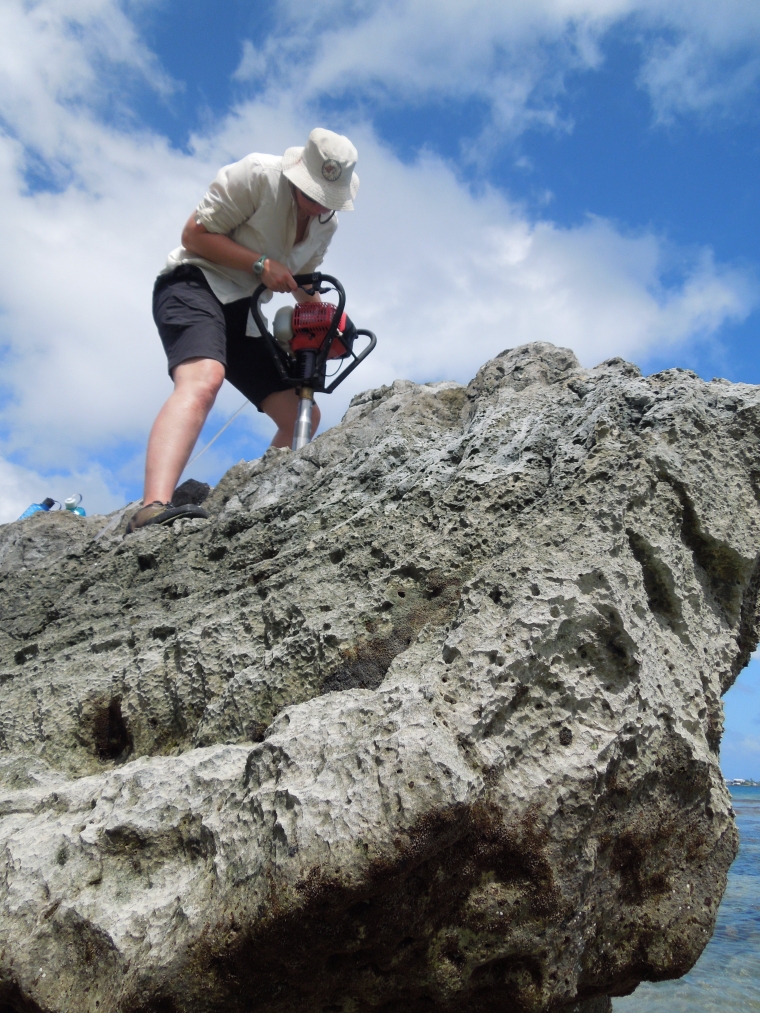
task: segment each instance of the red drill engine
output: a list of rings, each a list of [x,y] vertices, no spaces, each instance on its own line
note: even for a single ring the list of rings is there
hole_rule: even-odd
[[[269,351],[280,378],[300,394],[299,411],[295,429],[292,449],[296,450],[308,443],[311,436],[311,414],[314,392],[331,393],[366,357],[376,346],[377,339],[371,331],[355,328],[344,312],[346,298],[344,289],[335,277],[317,272],[310,275],[295,275],[295,280],[309,295],[334,291],[338,293],[338,304],[308,301],[294,307],[282,307],[275,315],[272,334],[267,328],[259,310],[259,301],[266,288],[262,283],[251,297],[251,314]],[[332,381],[327,385],[326,366],[328,360],[347,360],[353,360],[328,379]],[[369,342],[358,355],[352,349],[357,336],[368,336]]]
[[[292,314],[292,337],[290,341],[290,348],[293,354],[303,350],[318,352],[322,346],[333,322],[337,307],[330,303],[307,302],[296,306]],[[347,329],[347,315],[342,313],[337,326],[337,334],[331,344],[327,354],[327,359],[345,358],[350,353],[341,340]],[[275,335],[279,338],[275,325]]]

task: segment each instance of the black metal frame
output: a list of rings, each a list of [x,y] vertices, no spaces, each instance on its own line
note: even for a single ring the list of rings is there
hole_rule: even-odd
[[[365,329],[357,329],[355,335],[369,337],[369,343],[358,356],[350,348],[345,358],[351,357],[353,361],[347,366],[326,386],[326,367],[331,346],[338,334],[338,325],[345,307],[346,297],[342,284],[333,276],[316,272],[312,274],[295,275],[294,280],[309,294],[337,291],[339,297],[338,304],[330,327],[319,351],[300,351],[293,357],[288,356],[265,326],[259,307],[260,298],[268,288],[261,283],[251,296],[251,313],[273,361],[281,380],[293,388],[310,387],[314,392],[331,393],[375,348],[377,340],[373,332]],[[322,287],[326,283],[329,287]]]

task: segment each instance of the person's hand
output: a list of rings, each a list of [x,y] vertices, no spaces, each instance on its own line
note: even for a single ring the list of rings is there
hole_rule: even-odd
[[[262,282],[271,290],[277,292],[293,292],[297,290],[298,286],[289,269],[284,265],[269,257],[265,263],[265,268],[261,275]]]

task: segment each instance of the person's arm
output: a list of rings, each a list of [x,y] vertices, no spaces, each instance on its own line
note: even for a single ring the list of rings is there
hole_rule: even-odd
[[[303,288],[299,287],[293,293],[294,298],[297,303],[314,302],[321,302],[321,297],[319,291],[312,294],[307,293]]]
[[[323,262],[326,251],[335,230],[336,225],[333,225],[317,251],[315,253],[300,270],[298,274],[310,274],[316,272]],[[319,293],[312,295],[307,294],[301,287],[293,294],[296,302],[301,303],[309,301],[316,302],[321,302],[321,297]]]
[[[262,254],[252,251],[223,234],[209,232],[204,225],[197,222],[194,212],[188,220],[183,230],[181,239],[183,247],[189,251],[213,263],[243,271],[252,272],[253,264],[259,260]],[[303,290],[299,289],[289,269],[284,265],[271,258],[267,258],[260,280],[270,289],[277,292],[293,292],[298,302],[300,293],[307,298]]]

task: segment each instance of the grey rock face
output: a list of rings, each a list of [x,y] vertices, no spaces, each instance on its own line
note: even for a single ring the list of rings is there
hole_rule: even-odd
[[[108,519],[39,515],[0,530],[2,598],[0,685],[0,1008],[75,1013],[363,1011],[481,1013],[498,1010],[599,1012],[642,980],[679,976],[693,964],[709,938],[737,840],[718,760],[724,693],[756,646],[760,537],[760,390],[671,370],[646,378],[621,359],[583,370],[569,351],[539,344],[507,351],[484,366],[470,385],[399,383],[355,397],[343,423],[296,454],[277,450],[230,470],[206,502],[212,521],[183,521],[121,539],[130,508]]]

